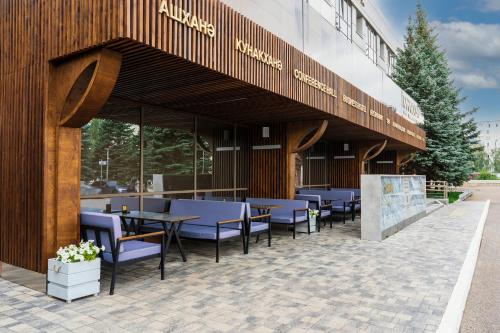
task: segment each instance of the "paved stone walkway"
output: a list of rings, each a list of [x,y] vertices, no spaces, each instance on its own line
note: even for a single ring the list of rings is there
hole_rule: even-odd
[[[473,193],[471,200],[482,200],[491,199],[491,203],[489,213],[486,222],[477,264],[462,321],[461,329],[461,333],[474,333],[478,332],[491,333],[496,333],[500,332],[500,256],[498,255],[500,252],[500,186],[490,186],[486,187],[472,187]]]
[[[213,246],[189,244],[188,263],[182,263],[172,256],[167,265],[167,280],[161,281],[155,260],[124,268],[119,276],[114,297],[107,295],[109,272],[104,271],[102,296],[83,299],[68,305],[37,292],[0,279],[0,332],[28,332],[35,331],[58,332],[75,331],[84,332],[273,332],[433,332],[438,327],[484,205],[479,202],[466,202],[441,209],[382,242],[360,241],[359,221],[345,225],[335,224],[333,230],[325,229],[320,233],[309,236],[301,234],[294,242],[289,234],[278,234],[274,239],[272,248],[267,248],[264,241],[252,245],[250,255],[241,255],[239,243],[223,247],[221,263],[215,264]]]

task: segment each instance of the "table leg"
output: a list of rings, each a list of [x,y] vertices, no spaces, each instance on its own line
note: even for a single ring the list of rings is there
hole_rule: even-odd
[[[184,262],[188,261],[184,253],[180,237],[179,238],[178,229],[182,226],[182,222],[181,221],[178,225],[178,227],[176,224],[172,223],[170,229],[173,233],[176,239],[176,241],[177,247],[179,251]]]
[[[134,225],[135,235],[141,234],[140,233],[141,228],[144,224],[144,220],[140,219],[138,219],[136,224],[134,220]]]
[[[129,236],[130,236],[129,228],[128,227],[126,222],[126,218],[122,216],[120,216],[121,222],[122,220],[123,227],[126,233],[127,238]]]

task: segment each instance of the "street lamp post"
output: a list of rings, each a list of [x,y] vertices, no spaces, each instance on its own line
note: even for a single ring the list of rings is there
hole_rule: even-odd
[[[109,152],[110,148],[108,148],[110,147],[106,148],[107,152],[106,165],[106,179],[108,182],[109,178],[109,163],[110,159],[109,156]]]

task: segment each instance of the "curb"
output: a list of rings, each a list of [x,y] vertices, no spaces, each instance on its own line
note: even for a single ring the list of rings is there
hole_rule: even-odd
[[[459,332],[463,314],[474,274],[482,238],[484,227],[488,213],[490,204],[490,200],[487,200],[484,208],[475,233],[473,237],[466,255],[464,262],[448,303],[437,332],[440,333],[454,333]]]

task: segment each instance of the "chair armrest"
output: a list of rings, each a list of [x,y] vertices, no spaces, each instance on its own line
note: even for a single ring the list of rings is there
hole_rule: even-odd
[[[250,220],[262,219],[266,218],[270,218],[271,216],[271,214],[262,214],[264,215],[252,216],[251,215]],[[266,222],[267,222],[267,220],[263,220]]]
[[[244,222],[244,220],[242,219],[234,219],[232,220],[228,220],[218,221],[217,223],[218,225],[222,225],[232,223],[237,223]]]
[[[331,203],[329,204],[327,204],[321,205],[320,209],[321,207],[321,209],[328,208],[332,208],[333,206]]]
[[[294,209],[294,212],[298,212],[307,211],[310,209],[308,208],[297,208],[299,209]]]
[[[139,239],[154,237],[158,236],[162,236],[166,233],[163,231],[160,231],[151,233],[144,234],[131,236],[123,237],[117,239],[118,241],[123,242]]]

